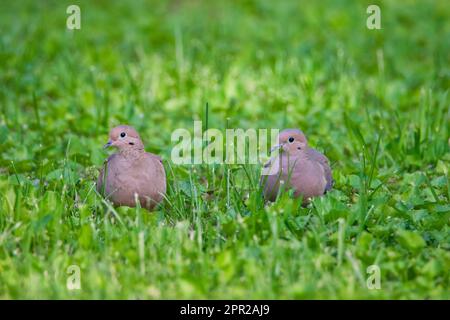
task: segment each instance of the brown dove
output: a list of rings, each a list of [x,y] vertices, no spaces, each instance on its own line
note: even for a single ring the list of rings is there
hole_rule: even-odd
[[[320,196],[324,194],[332,188],[333,182],[330,165],[328,159],[322,154],[316,150],[308,146],[308,142],[303,132],[297,129],[286,129],[281,132],[279,136],[279,144],[273,148],[280,151],[278,155],[274,157],[265,165],[261,181],[263,188],[265,198],[270,201],[274,201],[279,193],[280,186],[284,185],[284,190],[294,189],[294,196],[303,198],[303,203],[307,204],[312,197]]]
[[[153,154],[145,152],[144,147],[139,135],[133,127],[124,125],[120,125],[111,130],[109,136],[109,140],[103,148],[114,147],[118,149],[118,153],[112,154],[105,162],[106,172],[102,169],[98,178],[97,185],[98,192],[102,194],[116,206],[123,206],[136,207],[136,194],[141,206],[151,211],[162,200],[166,191],[166,177],[161,158]]]

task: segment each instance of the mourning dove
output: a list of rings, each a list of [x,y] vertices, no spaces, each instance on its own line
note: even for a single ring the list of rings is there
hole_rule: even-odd
[[[110,131],[108,143],[103,147],[116,147],[119,152],[112,155],[105,161],[106,173],[102,169],[98,178],[97,185],[97,190],[107,198],[112,201],[115,206],[123,206],[136,207],[136,195],[139,200],[141,207],[151,210],[159,203],[161,202],[166,191],[166,178],[164,169],[161,158],[153,154],[144,151],[144,146],[139,135],[133,127],[122,125],[114,128]],[[102,183],[105,178],[107,183]]]
[[[279,144],[272,149],[279,149],[279,155],[271,159],[264,167],[266,175],[262,175],[261,182],[263,186],[264,196],[268,201],[275,201],[281,185],[284,185],[284,190],[294,189],[294,196],[298,197],[302,195],[304,204],[307,204],[312,197],[323,195],[332,188],[333,181],[328,159],[322,154],[316,150],[308,146],[308,142],[303,132],[297,129],[286,129],[281,132],[279,136]]]

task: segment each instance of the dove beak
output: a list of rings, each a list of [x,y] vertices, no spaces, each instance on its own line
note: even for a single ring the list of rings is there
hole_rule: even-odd
[[[270,153],[272,153],[277,150],[283,147],[285,145],[283,144],[279,144],[277,145],[276,145],[270,149]]]
[[[270,153],[271,153],[279,149],[282,149],[283,151],[283,148],[285,144],[286,143],[281,143],[279,144],[278,144],[270,149]]]
[[[103,149],[105,149],[109,147],[113,144],[112,141],[108,141],[103,147]]]

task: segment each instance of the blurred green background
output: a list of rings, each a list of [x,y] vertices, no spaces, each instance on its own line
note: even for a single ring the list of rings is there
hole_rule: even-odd
[[[448,1],[186,1],[26,1],[0,2],[0,298],[84,298],[268,298],[341,298],[450,299],[449,164],[450,6]],[[335,189],[305,209],[286,193],[274,205],[264,205],[258,185],[258,169],[253,166],[175,166],[170,164],[171,134],[175,128],[192,128],[192,121],[206,119],[205,104],[209,103],[208,127],[223,128],[302,128],[313,146],[325,153],[332,163]],[[111,127],[121,123],[134,125],[150,151],[163,156],[169,181],[168,200],[154,213],[126,208],[112,209],[93,190],[97,172],[107,155],[101,148]],[[81,30],[66,30],[67,7],[73,3],[81,7]],[[380,5],[382,30],[366,29],[367,5]],[[375,263],[381,270],[381,290],[368,290],[366,268]],[[66,289],[69,265],[81,266],[81,290]]]

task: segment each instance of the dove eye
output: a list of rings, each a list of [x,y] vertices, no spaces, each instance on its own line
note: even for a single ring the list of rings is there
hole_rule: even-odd
[[[121,134],[120,132],[120,137],[124,138],[126,135],[125,131],[124,133],[123,131]]]
[[[288,143],[293,143],[294,142],[294,138],[293,137],[289,137],[288,141],[290,142]]]

